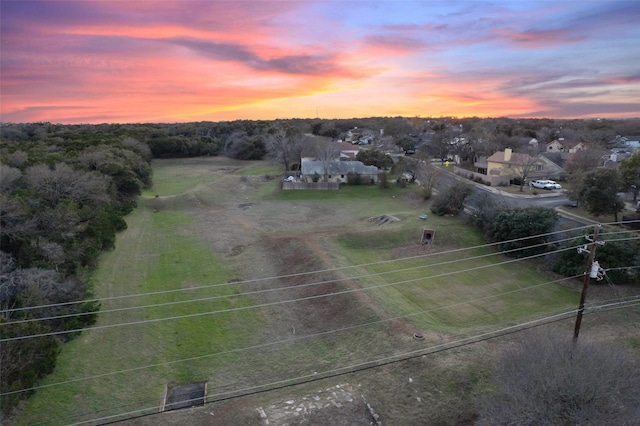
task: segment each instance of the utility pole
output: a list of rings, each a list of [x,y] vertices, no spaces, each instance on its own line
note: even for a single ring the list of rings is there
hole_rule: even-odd
[[[579,248],[578,252],[588,251],[589,255],[586,262],[580,301],[576,320],[575,324],[573,340],[575,345],[577,341],[580,329],[583,314],[586,295],[589,283],[591,277],[596,278],[598,269],[597,264],[594,271],[594,261],[596,248],[597,244],[604,244],[604,242],[598,242],[597,240],[600,227],[600,223],[594,226],[594,234],[589,249],[586,248],[587,244],[583,248]]]

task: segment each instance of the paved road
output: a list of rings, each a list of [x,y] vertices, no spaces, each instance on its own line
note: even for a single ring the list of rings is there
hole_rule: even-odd
[[[500,191],[499,188],[482,185],[460,177],[451,172],[444,170],[439,176],[436,186],[436,191],[443,191],[450,187],[457,181],[469,183],[474,185],[476,191],[486,192],[493,200],[512,206],[517,207],[538,206],[552,208],[572,204],[561,191],[547,191],[543,190],[537,195],[533,195],[528,192],[528,188],[523,189],[525,192],[521,195]],[[574,216],[560,211],[561,217],[559,228],[566,229],[587,225],[595,223],[592,221],[578,216]]]

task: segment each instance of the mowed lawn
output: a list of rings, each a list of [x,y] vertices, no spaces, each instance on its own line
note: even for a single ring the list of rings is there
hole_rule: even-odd
[[[463,218],[435,216],[428,210],[428,202],[420,207],[393,213],[400,221],[346,233],[335,238],[335,248],[346,260],[346,264],[355,265],[345,273],[358,278],[362,286],[375,288],[368,291],[392,317],[405,317],[419,329],[469,335],[474,333],[535,319],[576,308],[579,296],[575,290],[562,284],[569,280],[540,272],[545,257],[523,260],[500,255],[495,245],[487,245],[478,231],[468,226]],[[362,199],[370,200],[379,196],[380,205],[387,205],[390,199],[400,198],[405,191],[392,185],[390,189],[382,191],[374,187],[346,187],[339,191],[323,191],[316,195],[309,191],[289,191],[276,195],[284,200],[322,199],[327,203],[357,203]],[[433,245],[419,247],[422,229],[435,229]],[[422,213],[428,214],[426,220],[419,219]]]
[[[479,234],[454,218],[441,218],[429,216],[423,227],[436,230],[433,246],[422,251],[398,252],[394,247],[415,245],[421,236],[413,230],[404,233],[402,228],[350,234],[338,237],[337,244],[344,256],[354,264],[365,265],[354,269],[352,273],[359,275],[364,286],[374,288],[369,292],[394,316],[407,317],[418,329],[444,332],[456,335],[470,334],[509,325],[575,308],[578,297],[576,291],[557,282],[557,278],[539,272],[541,259],[526,261],[507,257],[498,253],[494,247],[486,247]]]
[[[86,331],[63,347],[55,372],[42,383],[46,387],[37,391],[30,399],[17,424],[68,424],[90,419],[108,418],[114,413],[134,411],[160,405],[165,385],[209,380],[220,366],[233,362],[235,356],[228,351],[247,344],[237,336],[249,336],[260,327],[252,309],[216,314],[205,313],[244,307],[251,301],[245,297],[228,297],[238,291],[226,284],[236,276],[197,237],[189,227],[191,217],[179,210],[165,210],[154,213],[142,198],[139,208],[126,217],[128,229],[117,236],[116,250],[104,254],[93,280],[96,298],[107,298],[102,304],[96,330]],[[165,161],[156,171],[154,190],[145,195],[151,199],[156,191],[169,197],[215,179],[195,167],[185,167],[179,161],[173,165]],[[145,309],[126,308],[155,305]],[[195,299],[201,300],[188,303],[176,303]],[[110,327],[114,324],[132,324]]]
[[[218,175],[211,172],[211,163],[197,160],[166,160],[154,163],[154,188],[143,195],[139,208],[127,217],[128,229],[118,236],[115,250],[104,255],[93,280],[96,297],[106,298],[95,330],[86,331],[63,348],[56,371],[31,398],[17,424],[67,424],[90,419],[111,420],[114,413],[144,414],[143,408],[159,406],[166,384],[210,381],[220,373],[228,383],[234,383],[233,367],[245,368],[234,349],[251,346],[267,322],[253,309],[242,309],[255,302],[247,296],[235,296],[237,274],[224,259],[216,257],[190,225],[189,205],[181,203],[180,195],[213,187]],[[325,239],[341,260],[342,273],[363,287],[377,287],[366,292],[389,317],[402,317],[416,329],[457,336],[495,329],[576,307],[578,293],[554,282],[538,270],[537,263],[521,261],[496,265],[511,260],[482,245],[481,236],[458,218],[431,216],[427,204],[402,201],[412,190],[393,187],[386,192],[374,187],[346,187],[339,191],[278,191],[276,181],[268,181],[258,191],[261,198],[269,202],[268,213],[290,210],[291,203],[326,207],[337,215],[349,215],[359,225]],[[336,348],[345,351],[344,359],[351,359],[360,341],[344,333],[342,341],[291,346],[263,361],[275,378],[286,373],[288,359],[307,362],[313,372],[321,359],[325,365],[339,365],[342,355]],[[218,166],[225,174],[252,175],[273,175],[278,168],[265,162],[246,165],[231,160]],[[402,220],[385,225],[363,224],[366,217],[385,213],[392,214]],[[436,229],[433,247],[419,246],[421,228],[426,227]],[[153,211],[155,195],[175,200],[175,207]],[[363,342],[376,340],[376,336],[362,335]],[[427,221],[419,219],[420,213],[428,213]],[[145,309],[126,309],[148,305],[156,305]],[[216,200],[216,193],[202,195]],[[139,323],[115,327],[111,324]]]

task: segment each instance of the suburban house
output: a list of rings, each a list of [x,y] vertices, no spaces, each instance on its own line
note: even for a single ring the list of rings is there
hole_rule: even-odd
[[[552,152],[550,153],[557,152],[564,152],[564,148],[562,144],[559,140],[553,140],[553,141],[545,145],[545,152]]]
[[[533,157],[528,154],[518,153],[514,153],[511,148],[507,148],[503,151],[499,151],[484,159],[479,159],[474,164],[476,171],[480,178],[494,185],[507,185],[520,174],[522,169],[526,167],[531,169],[528,175],[528,179],[550,178],[556,176],[550,172],[558,170],[556,165],[539,156]]]
[[[350,173],[361,175],[362,182],[377,182],[379,170],[374,166],[367,166],[359,161],[348,161],[332,160],[327,163],[327,168],[328,182],[346,183]],[[301,180],[305,182],[324,181],[325,167],[323,161],[317,160],[310,158],[302,158]]]
[[[356,127],[347,131],[344,140],[349,143],[353,144],[364,145],[372,143],[376,136],[376,132],[370,129],[360,128]]]
[[[542,165],[542,169],[531,174],[538,178],[557,180],[561,180],[566,179],[567,173],[563,167],[564,161],[561,157],[565,155],[564,153],[560,153],[562,162],[559,164],[549,153],[540,153],[537,157],[540,161]],[[531,177],[530,180],[535,178]]]
[[[513,176],[515,169],[534,163],[533,170],[541,171],[542,167],[533,157],[528,154],[522,153],[514,153],[511,148],[507,148],[503,151],[498,151],[487,158],[487,174],[497,176]]]
[[[359,153],[359,149],[358,147],[354,147],[354,148],[340,150],[340,160],[343,161],[351,161],[355,160],[358,153]]]
[[[545,152],[557,152],[572,153],[588,148],[583,142],[572,140],[566,140],[563,138],[559,138],[545,145]]]
[[[640,136],[618,136],[612,141],[611,145],[621,148],[627,148],[628,152],[632,153],[639,149],[640,149]]]

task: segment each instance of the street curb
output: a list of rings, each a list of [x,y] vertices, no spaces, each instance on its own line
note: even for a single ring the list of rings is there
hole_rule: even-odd
[[[532,195],[522,194],[523,195],[509,193],[501,190],[495,187],[485,185],[462,177],[454,173],[439,166],[436,167],[440,168],[444,172],[449,174],[457,180],[461,182],[465,182],[473,185],[477,188],[484,191],[512,198],[549,198],[563,196],[563,192],[557,192],[545,194]]]
[[[559,215],[577,222],[583,223],[586,225],[595,225],[601,223],[588,218],[587,218],[583,216],[573,214],[562,210],[558,207],[553,208],[558,214]]]

